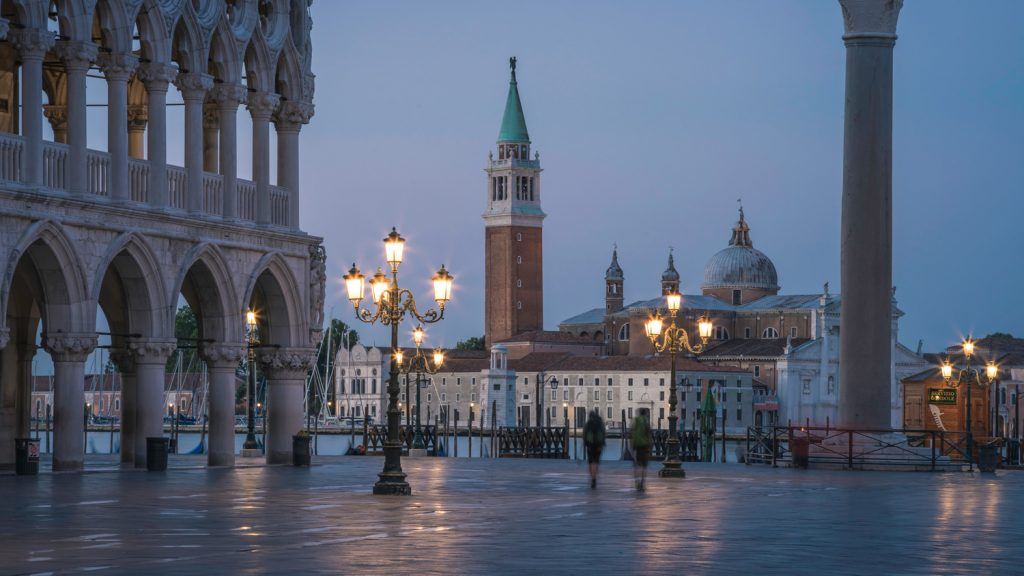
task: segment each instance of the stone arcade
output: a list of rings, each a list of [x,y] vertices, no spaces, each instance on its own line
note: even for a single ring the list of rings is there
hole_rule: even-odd
[[[97,345],[97,310],[101,308],[111,328],[112,356],[124,378],[122,463],[145,466],[145,437],[162,435],[162,397],[165,361],[175,348],[174,318],[179,293],[199,316],[200,349],[211,373],[209,465],[233,465],[235,370],[245,351],[244,310],[257,310],[262,343],[257,359],[268,380],[268,462],[290,459],[292,435],[302,427],[303,386],[322,319],[324,264],[320,240],[299,230],[298,133],[314,113],[308,0],[259,0],[164,2],[153,0],[2,0],[0,7],[0,102],[24,114],[0,115],[0,307],[0,467],[13,462],[13,438],[28,435],[32,359],[41,345],[54,361],[54,470],[75,470],[83,467],[83,372],[86,358]],[[107,151],[87,150],[86,77],[101,72],[107,91]],[[167,165],[167,91],[173,83],[184,100],[185,167]],[[236,119],[240,105],[246,105],[253,124],[253,182],[238,179]],[[270,122],[277,131],[277,182],[270,181]],[[51,122],[56,142],[43,141],[43,116]]]

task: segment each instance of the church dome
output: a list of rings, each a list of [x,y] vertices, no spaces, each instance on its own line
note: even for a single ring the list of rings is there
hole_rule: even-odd
[[[753,247],[749,234],[749,227],[746,222],[741,207],[739,220],[733,229],[733,233],[728,247],[713,255],[705,265],[702,289],[726,288],[741,289],[760,289],[774,291],[779,290],[777,273],[773,263],[768,256]]]

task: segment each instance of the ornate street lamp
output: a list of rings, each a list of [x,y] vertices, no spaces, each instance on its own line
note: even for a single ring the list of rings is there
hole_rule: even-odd
[[[365,293],[365,277],[354,264],[344,279],[348,296],[360,321],[370,324],[379,322],[391,328],[391,360],[388,387],[388,406],[387,410],[388,436],[384,444],[384,467],[373,489],[373,494],[411,495],[411,489],[401,468],[401,457],[399,392],[399,370],[403,360],[403,353],[398,344],[399,326],[408,313],[421,324],[435,323],[443,318],[446,304],[451,298],[453,278],[443,266],[433,277],[434,298],[439,310],[418,311],[413,295],[408,289],[400,288],[398,281],[398,270],[403,258],[405,240],[393,229],[384,240],[386,261],[390,268],[390,278],[379,268],[370,283],[373,309],[359,307]]]
[[[712,333],[713,325],[709,318],[705,316],[700,317],[698,321],[699,344],[691,344],[686,329],[677,325],[678,313],[682,304],[682,295],[676,292],[665,295],[669,315],[667,322],[658,314],[651,316],[645,324],[645,331],[656,353],[668,352],[670,357],[670,394],[669,435],[666,445],[666,454],[659,477],[686,477],[680,458],[680,447],[677,429],[677,379],[676,370],[677,354],[686,351],[697,354],[703,350]]]
[[[968,337],[961,344],[967,367],[958,370],[947,358],[940,367],[940,371],[946,383],[958,389],[963,385],[966,385],[966,425],[967,457],[969,462],[973,465],[973,439],[971,386],[972,382],[983,388],[996,382],[999,376],[999,366],[991,361],[986,364],[984,380],[978,369],[972,366],[972,360],[975,350],[975,341]]]
[[[409,375],[415,373],[416,394],[415,434],[412,449],[420,450],[425,448],[421,424],[421,389],[426,382],[421,378],[424,373],[432,375],[437,373],[441,368],[445,359],[444,351],[438,348],[433,351],[429,360],[423,353],[421,346],[425,338],[425,332],[422,326],[417,326],[413,331],[412,337],[415,345],[416,354],[407,362],[399,361],[400,372],[405,375],[407,384]],[[407,386],[407,401],[409,400]]]
[[[256,313],[252,310],[248,310],[246,314],[247,360],[247,433],[242,452],[258,450],[259,446],[255,434],[255,396],[256,382],[255,359],[255,349],[260,343]]]

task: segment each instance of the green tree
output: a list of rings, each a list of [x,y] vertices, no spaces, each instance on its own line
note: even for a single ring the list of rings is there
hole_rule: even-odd
[[[993,332],[984,337],[987,339],[992,338],[998,338],[1013,339],[1014,337],[1012,334],[1004,332]]]
[[[187,304],[178,308],[175,318],[175,335],[179,352],[171,356],[168,360],[166,367],[166,372],[173,372],[177,365],[177,355],[181,354],[181,365],[183,370],[187,370],[191,366],[194,371],[199,369],[197,362],[199,361],[196,348],[199,336],[198,320],[193,310]]]
[[[471,337],[456,343],[456,349],[461,350],[474,350],[481,351],[486,350],[484,336],[477,337]]]

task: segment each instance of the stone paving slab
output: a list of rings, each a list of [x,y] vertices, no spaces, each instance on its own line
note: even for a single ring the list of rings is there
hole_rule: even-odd
[[[1024,473],[1004,471],[996,475],[809,471],[738,465],[688,464],[686,480],[650,479],[647,493],[635,493],[628,463],[605,463],[597,491],[588,489],[584,464],[565,461],[419,458],[403,461],[415,494],[409,498],[373,496],[369,491],[383,460],[371,457],[322,457],[309,470],[275,465],[226,470],[194,467],[185,456],[171,459],[176,468],[165,473],[121,472],[0,477],[0,573],[211,574],[1005,574],[1022,573]]]

